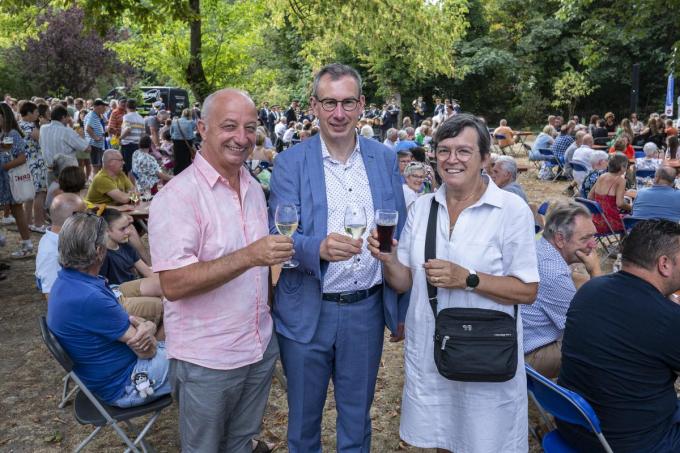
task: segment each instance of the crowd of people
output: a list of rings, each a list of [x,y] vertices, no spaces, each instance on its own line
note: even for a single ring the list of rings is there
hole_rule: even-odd
[[[258,437],[276,362],[280,357],[287,382],[288,416],[287,446],[290,452],[321,452],[321,419],[331,378],[337,410],[337,451],[371,452],[371,412],[386,326],[392,342],[404,342],[404,380],[399,435],[407,444],[444,452],[527,452],[528,408],[525,363],[585,397],[594,406],[613,451],[674,451],[680,448],[680,406],[673,388],[680,359],[672,336],[680,324],[680,307],[671,297],[680,287],[680,215],[674,162],[678,142],[675,128],[642,127],[634,115],[618,124],[610,113],[585,125],[551,116],[528,156],[538,160],[537,149],[550,149],[559,161],[545,160],[544,167],[574,179],[574,191],[598,202],[615,228],[622,228],[621,209],[643,218],[622,241],[622,271],[604,275],[595,240],[605,224],[577,201],[553,203],[546,215],[540,214],[519,184],[517,160],[503,151],[515,141],[505,119],[492,131],[482,118],[461,111],[455,102],[437,100],[431,115],[421,97],[413,101],[415,115],[397,124],[396,104],[366,105],[360,75],[351,67],[331,63],[315,74],[307,111],[295,99],[286,110],[264,103],[259,109],[242,90],[222,89],[205,98],[200,112],[188,109],[175,119],[158,103],[144,119],[133,100],[12,100],[0,103],[2,204],[7,210],[3,222],[15,222],[22,241],[14,257],[34,256],[29,231],[43,233],[36,255],[36,280],[47,301],[47,324],[74,362],[74,371],[100,399],[117,407],[138,406],[173,391],[179,405],[179,431],[183,451],[267,452],[270,447]],[[506,329],[504,344],[454,334],[450,325],[480,312],[468,329]],[[7,172],[28,162],[34,197],[17,202]],[[559,422],[560,432],[582,451],[591,451],[597,438],[576,425]],[[128,215],[140,198],[151,199],[147,223]],[[632,176],[628,165],[656,171],[652,186]],[[141,373],[152,383],[153,395],[141,394],[133,383]],[[364,223],[346,220],[359,207]],[[277,282],[272,288],[270,269],[281,266]],[[626,190],[639,185],[633,205]],[[582,264],[588,275],[572,271],[573,264]],[[644,156],[636,157],[633,146],[642,143]],[[283,210],[293,211],[295,218],[282,220]],[[598,136],[611,142],[596,150]]]

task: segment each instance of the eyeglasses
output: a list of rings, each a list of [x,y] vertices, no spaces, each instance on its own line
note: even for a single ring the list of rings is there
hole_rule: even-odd
[[[468,161],[472,157],[474,153],[472,150],[466,149],[452,150],[448,148],[442,147],[438,147],[435,152],[437,159],[442,160],[448,160],[452,152],[453,152],[457,160],[464,162]]]
[[[89,211],[83,212],[75,212],[71,215],[74,217],[82,216],[89,217],[93,217],[97,219],[96,230],[95,244],[98,243],[101,235],[105,229],[105,227],[103,228],[105,221],[105,219],[97,213]]]
[[[356,110],[356,109],[359,104],[359,100],[355,98],[350,98],[342,100],[338,100],[330,98],[320,99],[317,97],[314,98],[321,104],[323,110],[329,112],[334,111],[339,103],[342,105],[343,110],[348,112]]]

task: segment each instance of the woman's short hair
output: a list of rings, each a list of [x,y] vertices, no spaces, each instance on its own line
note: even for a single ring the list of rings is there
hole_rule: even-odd
[[[361,128],[360,135],[366,138],[373,138],[374,135],[372,127],[370,125],[366,125]]]
[[[89,213],[75,213],[66,220],[59,234],[59,261],[63,268],[71,268],[83,271],[87,270],[96,263],[98,256],[102,249],[106,247],[107,229],[106,221],[102,218]]]
[[[25,116],[33,113],[38,107],[36,104],[30,101],[24,101],[21,105],[19,111],[21,116]]]
[[[591,154],[590,162],[591,166],[593,166],[599,162],[603,161],[607,161],[609,159],[609,155],[604,151],[600,150],[597,150]]]
[[[628,159],[626,155],[621,153],[616,152],[609,158],[608,167],[608,173],[617,173],[624,169],[628,167]]]
[[[408,164],[407,165],[404,170],[404,175],[405,177],[409,176],[415,172],[417,171],[421,171],[425,172],[425,167],[423,163],[415,161],[414,163],[413,161]]]
[[[86,180],[83,170],[77,166],[67,166],[61,170],[58,176],[59,188],[65,192],[78,194],[85,188]]]
[[[152,141],[150,136],[148,135],[142,135],[139,140],[139,145],[138,143],[139,148],[143,149],[147,149],[151,147]]]
[[[192,118],[192,113],[190,109],[186,108],[182,110],[181,116],[185,118],[190,119]]]
[[[553,206],[547,213],[543,235],[548,240],[553,239],[557,233],[563,234],[566,240],[570,240],[573,234],[575,217],[582,216],[587,218],[591,218],[591,214],[583,204],[573,201],[560,202]]]
[[[265,142],[266,138],[266,135],[258,128],[257,132],[256,133],[256,146],[263,146]]]
[[[656,144],[652,142],[648,142],[644,144],[643,149],[644,152],[647,157],[651,157],[657,154],[658,152],[658,148]]]
[[[476,131],[478,137],[477,142],[482,160],[490,152],[490,135],[486,123],[474,115],[467,113],[460,113],[442,122],[437,129],[433,138],[434,150],[438,144],[444,140],[458,136],[464,129],[469,127]]]

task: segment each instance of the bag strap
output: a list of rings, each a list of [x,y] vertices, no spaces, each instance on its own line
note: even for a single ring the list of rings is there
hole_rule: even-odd
[[[433,196],[430,209],[426,233],[425,248],[425,262],[436,257],[436,237],[438,208],[438,203]],[[437,288],[430,284],[430,283],[426,278],[429,302],[435,318],[437,317]],[[515,321],[518,317],[518,305],[514,304],[514,309]]]
[[[195,150],[192,144],[190,144],[185,135],[180,124],[179,119],[176,119],[175,122],[177,129],[179,129],[180,134],[182,138],[190,152],[192,160],[195,156]]]
[[[430,259],[436,258],[436,232],[437,226],[438,204],[434,197],[432,197],[426,234],[425,247],[425,263]],[[426,279],[428,291],[429,302],[435,318],[437,317],[437,288],[435,287]]]

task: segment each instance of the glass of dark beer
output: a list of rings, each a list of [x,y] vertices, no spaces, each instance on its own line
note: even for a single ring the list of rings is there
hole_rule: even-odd
[[[398,219],[398,212],[393,210],[377,209],[375,216],[375,221],[377,229],[379,244],[379,251],[382,253],[392,253],[392,241],[397,223]]]

